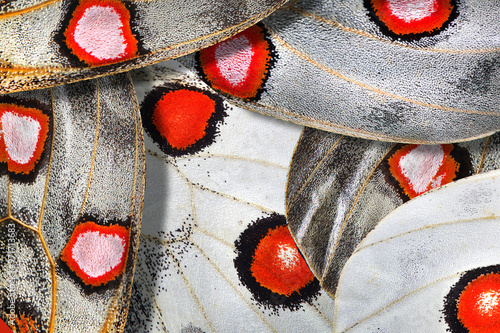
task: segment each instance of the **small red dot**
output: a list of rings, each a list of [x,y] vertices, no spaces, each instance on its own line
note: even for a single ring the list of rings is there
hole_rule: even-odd
[[[478,277],[467,285],[462,292],[458,301],[458,318],[462,323],[470,332],[479,333],[496,333],[500,332],[500,273],[489,273]]]
[[[216,110],[216,102],[201,92],[184,89],[167,92],[156,104],[152,116],[152,122],[163,138],[173,147],[177,149],[185,149],[194,144],[205,136],[209,120]]]
[[[294,292],[297,292],[311,282],[315,277],[300,254],[288,229],[286,226],[281,226],[269,231],[265,237],[261,240],[256,249],[251,267],[251,271],[257,282],[268,289],[276,293],[288,296]]]

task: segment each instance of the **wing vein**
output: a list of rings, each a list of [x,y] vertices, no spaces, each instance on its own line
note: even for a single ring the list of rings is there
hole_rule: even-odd
[[[334,257],[335,251],[338,246],[343,232],[352,213],[357,205],[358,201],[366,186],[382,162],[384,160],[394,147],[394,144],[387,152],[378,162],[372,170],[364,182],[357,195],[350,209],[343,222],[336,241],[331,251],[329,256],[327,265],[325,265],[325,269],[323,272],[321,282],[329,271],[328,267],[329,268]]]
[[[220,275],[231,287],[237,294],[254,312],[271,330],[273,332],[277,333],[277,332],[265,319],[250,301],[248,301],[245,297],[237,288],[232,282],[222,271],[219,267],[215,265],[206,253],[202,250],[200,246],[191,240],[193,244],[207,260]]]
[[[324,65],[310,57],[309,55],[296,49],[287,43],[280,37],[273,33],[273,37],[281,44],[295,54],[309,63],[338,78],[380,95],[403,101],[409,103],[421,106],[444,111],[449,112],[453,112],[469,114],[475,114],[493,116],[500,116],[500,114],[496,112],[473,110],[460,109],[452,107],[444,106],[425,102],[405,97],[373,87],[369,85],[350,78]]]

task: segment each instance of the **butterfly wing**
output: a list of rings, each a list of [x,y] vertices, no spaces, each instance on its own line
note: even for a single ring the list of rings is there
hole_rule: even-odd
[[[500,28],[497,18],[500,7],[498,3],[478,1],[436,1],[436,7],[432,7],[433,2],[427,1],[413,7],[393,1],[367,1],[358,0],[347,3],[339,0],[326,3],[319,1],[296,1],[282,7],[262,22],[255,33],[249,30],[182,60],[187,65],[197,69],[201,77],[213,87],[229,97],[231,102],[251,110],[319,129],[375,140],[428,144],[464,141],[488,135],[500,129],[499,115],[497,110],[499,86],[499,45],[496,31]],[[425,22],[437,24],[434,28],[427,26],[428,31],[420,31]],[[390,31],[385,22],[399,33]],[[396,30],[406,24],[405,31]]]
[[[0,93],[41,88],[127,70],[186,54],[207,46],[230,36],[258,21],[280,6],[285,1],[248,1],[244,0],[226,1],[144,1],[86,0],[78,1],[49,0],[45,1],[9,1],[0,7]]]
[[[140,117],[130,79],[125,73],[115,76],[47,89],[1,96],[2,119],[1,224],[3,249],[1,270],[2,318],[12,329],[21,330],[31,326],[35,331],[94,332],[118,332],[123,330],[126,316],[138,243],[144,183],[144,153]]]
[[[381,329],[387,331],[419,332],[423,330],[435,332],[494,331],[498,329],[498,305],[497,298],[498,262],[499,248],[496,236],[498,229],[499,171],[493,171],[461,180],[425,194],[405,204],[386,217],[358,246],[343,269],[336,294],[335,332],[363,332]]]
[[[499,169],[498,158],[500,151],[500,136],[496,134],[490,137],[467,142],[443,145],[410,145],[373,141],[338,135],[306,127],[295,151],[288,178],[287,197],[287,217],[290,228],[302,252],[324,288],[334,295],[343,266],[358,244],[378,223],[384,217],[403,203],[431,189],[473,174]]]
[[[287,229],[283,205],[286,175],[293,148],[301,130],[298,126],[235,108],[220,99],[204,84],[172,61],[134,71],[133,75],[146,130],[147,166],[146,195],[139,257],[127,331],[132,332],[161,331],[209,331],[232,332],[236,331],[287,332],[301,327],[308,331],[322,331],[331,330],[333,300],[320,288],[300,256]],[[282,240],[284,260],[309,277],[291,288],[279,274],[277,279],[263,278],[259,284],[250,268],[252,255],[262,240],[276,250],[276,237]],[[191,125],[197,122],[205,109],[204,100],[212,101],[213,115],[202,121],[206,136],[189,140],[184,133],[197,133]],[[280,271],[278,267],[263,269],[260,263],[253,266],[261,273]],[[285,271],[295,272],[277,259]],[[173,125],[170,132],[164,129],[171,120]],[[183,132],[179,129],[190,126],[191,130]],[[270,260],[277,257],[275,253],[266,257]],[[184,103],[184,97],[188,97],[189,103]]]

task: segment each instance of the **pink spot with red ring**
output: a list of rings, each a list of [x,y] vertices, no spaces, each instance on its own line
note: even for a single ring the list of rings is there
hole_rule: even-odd
[[[419,195],[429,190],[440,186],[450,182],[455,178],[459,168],[459,165],[450,154],[454,145],[405,145],[391,156],[388,161],[391,174],[398,182],[410,199]]]
[[[93,222],[85,222],[76,227],[68,243],[62,252],[61,258],[76,275],[86,284],[96,286],[107,283],[123,272],[126,262],[129,243],[129,232],[127,228],[117,225],[105,226],[99,225]]]
[[[370,11],[374,20],[387,29],[389,34],[402,37],[407,36],[411,36],[416,37],[433,34],[442,30],[448,22],[450,22],[456,10],[455,0],[365,0],[365,3]]]
[[[203,77],[213,88],[240,98],[256,98],[263,87],[268,76],[273,55],[271,50],[273,46],[267,39],[264,29],[258,25],[255,25],[228,39],[203,50],[198,53],[199,67]]]
[[[7,163],[8,170],[15,173],[19,173],[28,174],[33,171],[42,154],[47,137],[49,125],[49,117],[40,110],[33,108],[28,108],[14,104],[0,104],[0,162]]]
[[[110,0],[88,0],[82,2],[75,10],[64,34],[66,38],[67,45],[78,58],[90,65],[97,65],[117,62],[131,58],[137,54],[137,41],[132,33],[130,25],[130,13],[122,2]]]

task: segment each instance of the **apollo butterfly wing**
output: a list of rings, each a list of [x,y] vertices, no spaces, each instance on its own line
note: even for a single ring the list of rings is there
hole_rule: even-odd
[[[496,134],[489,137],[468,142],[440,145],[426,145],[398,144],[359,139],[308,128],[303,133],[295,151],[288,178],[286,208],[290,229],[307,261],[325,289],[334,295],[343,266],[358,244],[385,216],[402,204],[430,190],[465,177],[499,168],[498,159],[500,152],[500,135]]]
[[[201,0],[195,4],[161,0],[149,1],[93,0],[68,1],[56,0],[13,0],[0,3],[0,93],[37,89],[124,71],[180,56],[200,49],[229,37],[259,21],[283,4],[285,0],[261,1],[248,2],[243,0],[217,1]]]
[[[497,36],[500,6],[496,2],[480,1],[427,0],[423,1],[357,0],[349,3],[339,0],[326,3],[319,1],[296,1],[284,6],[252,28],[228,40],[201,51],[196,55],[189,55],[179,61],[198,71],[199,76],[233,103],[250,110],[319,129],[369,139],[419,144],[432,144],[464,141],[486,136],[500,130],[498,104],[499,81],[494,79],[498,74],[500,45]]]
[[[228,331],[288,332],[301,328],[308,331],[317,332],[332,330],[333,300],[323,291],[305,263],[287,228],[283,208],[286,175],[293,148],[301,130],[298,126],[246,111],[232,106],[218,96],[205,84],[174,60],[134,71],[133,77],[144,120],[147,167],[146,191],[139,257],[126,332],[177,331]],[[265,260],[251,260],[254,254],[268,258],[273,264],[268,266]],[[210,112],[194,112],[198,105],[205,105]],[[168,126],[170,119],[179,120],[174,129]],[[195,126],[203,130],[182,131]],[[169,127],[176,133],[171,137],[168,133]],[[303,276],[301,280],[294,282],[296,275]],[[151,118],[164,119],[169,121],[155,121]],[[192,132],[201,135],[190,136]]]
[[[2,158],[0,162],[0,215],[1,243],[7,245],[0,255],[2,280],[0,287],[2,299],[0,316],[13,331],[20,332],[122,332],[125,323],[138,243],[144,183],[144,155],[140,116],[130,79],[126,74],[77,83],[54,88],[0,96],[0,149]]]

